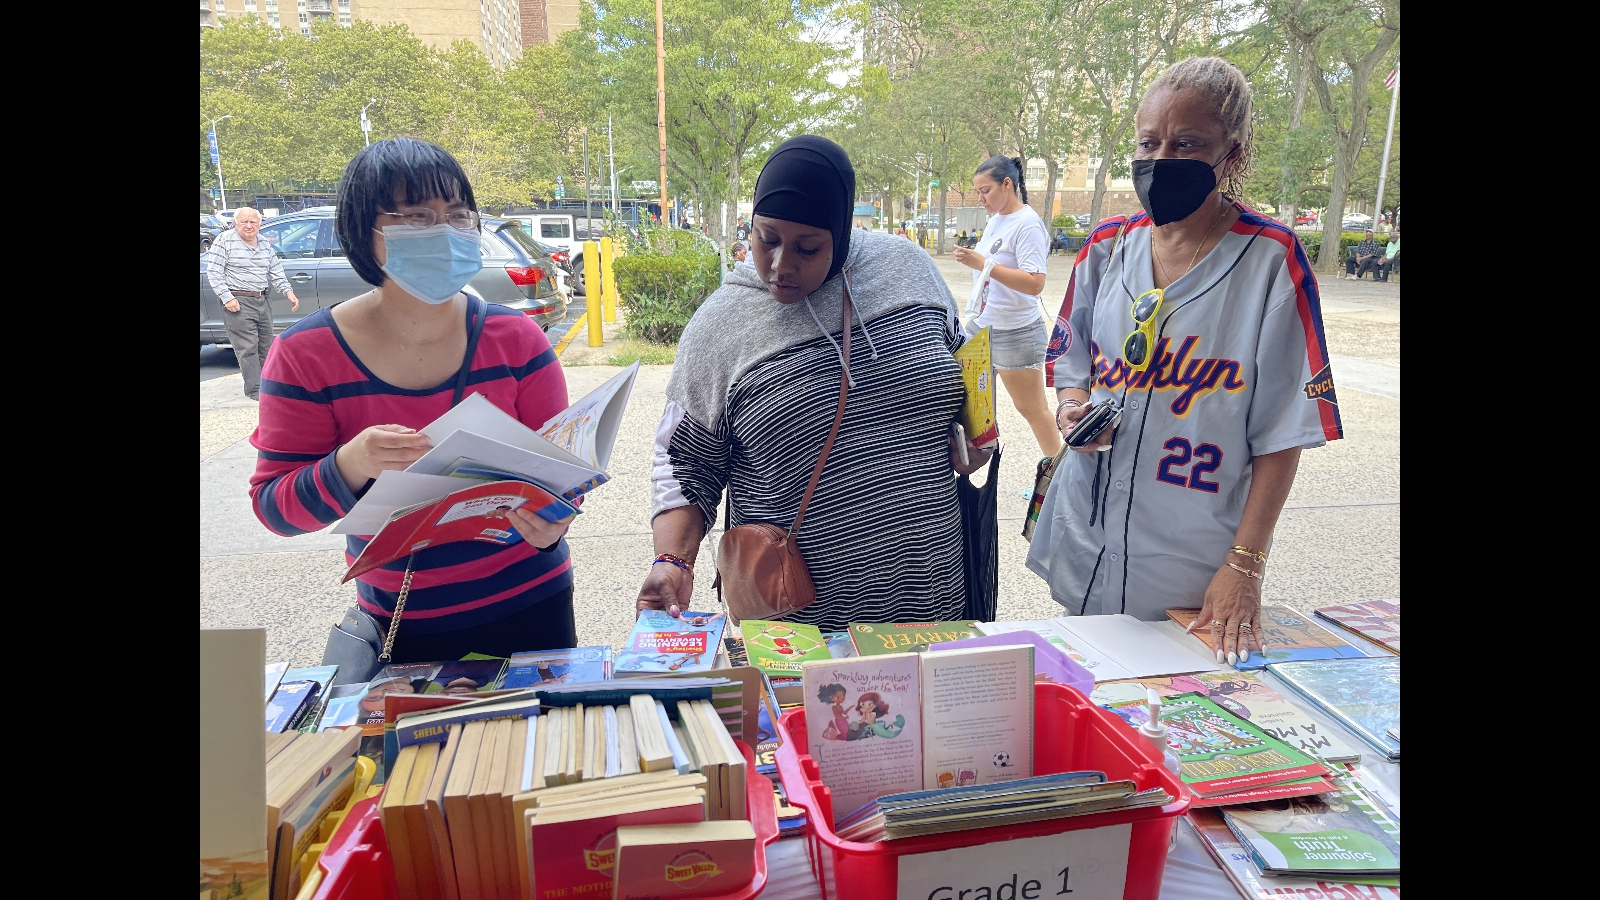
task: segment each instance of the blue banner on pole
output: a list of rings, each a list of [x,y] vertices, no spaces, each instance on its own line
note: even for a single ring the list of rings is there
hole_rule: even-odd
[[[219,164],[220,159],[217,141],[214,129],[208,132],[210,153],[211,161],[214,166]]]

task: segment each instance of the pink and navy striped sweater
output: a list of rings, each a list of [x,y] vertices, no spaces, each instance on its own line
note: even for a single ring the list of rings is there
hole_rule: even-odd
[[[448,410],[456,379],[454,374],[439,386],[417,390],[398,388],[375,377],[357,358],[341,336],[329,309],[320,309],[288,329],[274,342],[263,371],[258,426],[251,439],[259,458],[250,484],[253,507],[262,524],[279,535],[292,536],[320,530],[344,516],[358,500],[337,471],[334,455],[338,448],[372,425],[397,424],[419,429]],[[524,541],[500,548],[477,542],[455,542],[417,552],[402,628],[411,633],[433,633],[477,625],[515,613],[571,586],[571,565],[565,540],[550,552],[541,552]],[[466,393],[477,392],[530,427],[537,427],[568,405],[564,373],[543,331],[521,313],[491,303],[470,371]],[[391,615],[407,563],[402,559],[357,578],[360,606],[382,618]],[[355,561],[370,537],[347,536],[347,564]]]

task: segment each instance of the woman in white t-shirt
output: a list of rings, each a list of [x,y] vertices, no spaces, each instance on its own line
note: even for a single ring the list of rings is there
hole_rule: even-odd
[[[955,248],[955,260],[975,270],[974,284],[978,299],[967,310],[966,330],[971,333],[989,325],[994,367],[1018,411],[1028,422],[1045,457],[1054,457],[1063,444],[1046,397],[1043,369],[1049,337],[1040,300],[1045,281],[1049,239],[1043,220],[1027,203],[1021,159],[993,156],[979,166],[972,181],[980,203],[990,216],[974,249]],[[993,263],[985,278],[984,267],[991,259]]]

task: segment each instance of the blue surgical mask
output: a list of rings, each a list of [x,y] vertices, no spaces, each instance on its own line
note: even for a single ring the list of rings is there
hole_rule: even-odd
[[[476,229],[464,230],[441,223],[424,229],[404,225],[384,227],[381,231],[385,241],[386,261],[382,269],[397,285],[408,293],[430,304],[440,304],[449,300],[466,285],[483,267],[480,247],[481,235]]]

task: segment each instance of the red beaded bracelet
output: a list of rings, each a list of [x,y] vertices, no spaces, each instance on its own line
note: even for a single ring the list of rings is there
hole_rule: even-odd
[[[693,575],[693,569],[691,564],[686,560],[681,557],[668,553],[664,553],[655,557],[652,563],[652,566],[663,562],[671,564]]]

